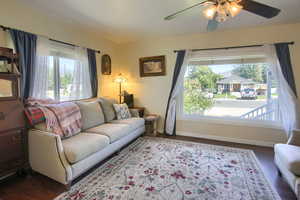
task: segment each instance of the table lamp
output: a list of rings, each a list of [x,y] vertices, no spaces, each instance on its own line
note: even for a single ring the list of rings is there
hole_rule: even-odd
[[[121,105],[122,101],[121,103],[122,92],[121,94],[122,88],[122,83],[124,83],[128,80],[123,76],[122,76],[121,72],[115,79],[114,82],[118,83],[119,85],[119,102]]]

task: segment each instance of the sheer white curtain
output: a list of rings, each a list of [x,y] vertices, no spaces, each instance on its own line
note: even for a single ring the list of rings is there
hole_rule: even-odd
[[[282,71],[276,52],[275,46],[273,45],[264,45],[264,50],[268,60],[272,74],[275,76],[278,82],[278,98],[279,110],[281,117],[282,124],[284,129],[287,134],[288,138],[289,138],[293,130],[293,129],[297,127],[297,99],[294,93],[283,75]]]
[[[175,126],[176,120],[176,112],[177,104],[179,101],[179,95],[182,89],[183,85],[182,83],[184,79],[184,75],[186,71],[191,55],[192,51],[188,50],[186,50],[182,66],[176,83],[173,91],[171,95],[169,103],[169,107],[166,120],[165,126],[165,130],[166,134],[171,135],[173,134]]]
[[[48,80],[49,78],[50,66],[49,53],[47,49],[47,47],[49,39],[42,37],[38,37],[37,43],[36,58],[36,62],[35,66],[33,82],[32,97],[40,99],[47,98],[51,98],[50,94],[48,94],[48,90],[50,81]]]
[[[48,96],[47,93],[49,86],[49,81],[47,80],[49,76],[49,59],[47,56],[37,55],[36,66],[38,66],[39,67],[35,67],[35,71],[32,94],[33,97],[40,99],[46,98]]]
[[[91,84],[90,80],[90,76],[88,63],[88,59],[86,55],[88,51],[84,48],[77,47],[75,51],[76,51],[76,58],[75,65],[73,73],[74,74],[71,89],[71,99],[81,99],[88,98],[92,96]]]
[[[86,48],[70,46],[70,45],[61,44],[44,37],[39,37],[37,43],[37,58],[35,70],[32,97],[37,98],[52,98],[63,101],[90,98],[92,95],[89,66],[88,63],[87,50]]]

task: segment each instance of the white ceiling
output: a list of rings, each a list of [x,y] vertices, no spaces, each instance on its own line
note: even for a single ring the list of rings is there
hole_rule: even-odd
[[[193,34],[202,32],[206,32],[206,27],[207,21],[202,15],[201,8],[197,7],[171,21],[163,21],[164,17],[176,11],[192,5],[203,0],[19,0],[34,8],[38,9],[47,14],[65,21],[77,24],[100,33],[105,37],[117,43],[127,42],[147,37],[154,37],[185,34]],[[276,17],[272,19],[266,19],[247,12],[243,11],[236,17],[221,24],[218,30],[233,28],[249,27],[253,26],[283,23],[296,22],[300,22],[300,0],[256,0],[258,1],[281,9],[281,13]]]

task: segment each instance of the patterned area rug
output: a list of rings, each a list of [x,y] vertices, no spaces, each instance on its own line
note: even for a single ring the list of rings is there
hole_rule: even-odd
[[[280,200],[279,195],[274,191],[264,175],[253,152],[254,151],[198,143],[159,138],[140,138],[123,150],[117,155],[95,170],[72,187],[71,190],[60,195],[56,200],[150,200],[250,200]]]

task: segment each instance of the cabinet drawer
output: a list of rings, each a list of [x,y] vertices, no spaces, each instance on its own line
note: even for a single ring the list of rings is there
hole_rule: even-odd
[[[23,149],[22,132],[19,130],[15,131],[14,131],[2,133],[0,135],[0,163],[15,159],[22,157],[23,157],[24,154]]]
[[[0,131],[2,132],[6,130],[10,130],[12,129],[24,127],[25,123],[24,118],[24,111],[22,103],[18,100],[14,100],[16,101],[1,101],[0,105],[0,109],[2,117],[0,121]]]
[[[21,157],[17,158],[16,158],[12,160],[9,160],[5,162],[0,162],[0,177],[1,175],[1,174],[5,174],[6,172],[14,170],[20,168],[24,165],[25,162],[23,158]]]

